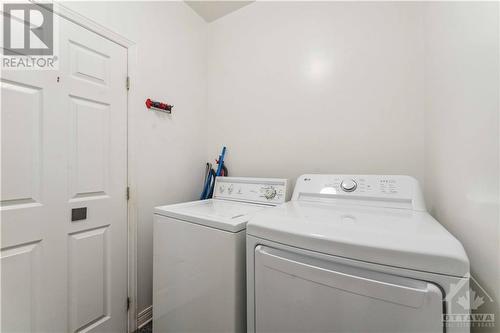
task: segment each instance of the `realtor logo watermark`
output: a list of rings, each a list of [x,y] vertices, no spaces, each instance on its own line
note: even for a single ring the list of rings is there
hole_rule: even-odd
[[[3,27],[2,62],[2,69],[25,70],[48,70],[57,69],[58,64],[57,49],[57,37],[55,39],[56,17],[53,13],[53,4],[45,4],[19,3],[4,3],[2,10]]]
[[[486,304],[493,304],[494,300],[478,282],[472,275],[468,275],[469,279],[462,279],[458,284],[452,284],[445,300],[447,307],[450,311],[443,316],[443,321],[446,327],[495,327],[495,313],[490,313],[482,312],[481,309]]]

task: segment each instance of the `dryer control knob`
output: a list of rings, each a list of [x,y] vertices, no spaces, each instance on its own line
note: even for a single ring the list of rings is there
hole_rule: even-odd
[[[266,189],[264,195],[266,199],[270,200],[275,198],[277,194],[277,192],[275,188],[273,187],[271,187]]]
[[[357,187],[357,183],[352,179],[346,179],[342,181],[341,186],[342,190],[346,192],[353,192]]]

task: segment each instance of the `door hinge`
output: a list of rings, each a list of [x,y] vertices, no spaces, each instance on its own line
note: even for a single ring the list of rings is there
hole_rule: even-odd
[[[131,77],[127,76],[126,81],[126,89],[129,90],[130,90],[130,78]]]
[[[130,198],[130,187],[127,187],[126,190],[126,199],[129,200]]]
[[[131,302],[130,297],[127,297],[127,303],[126,301],[127,305],[126,303],[127,312],[130,308]]]

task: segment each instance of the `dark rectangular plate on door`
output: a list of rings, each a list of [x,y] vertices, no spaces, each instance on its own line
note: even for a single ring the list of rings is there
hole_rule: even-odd
[[[72,211],[71,217],[71,221],[75,221],[84,220],[87,218],[87,207],[82,207],[80,208],[73,208]]]

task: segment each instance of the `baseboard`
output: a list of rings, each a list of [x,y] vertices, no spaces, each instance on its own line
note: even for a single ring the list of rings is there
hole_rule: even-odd
[[[144,326],[150,322],[152,321],[153,308],[151,306],[138,313],[137,317],[137,321],[138,329],[142,328]]]

